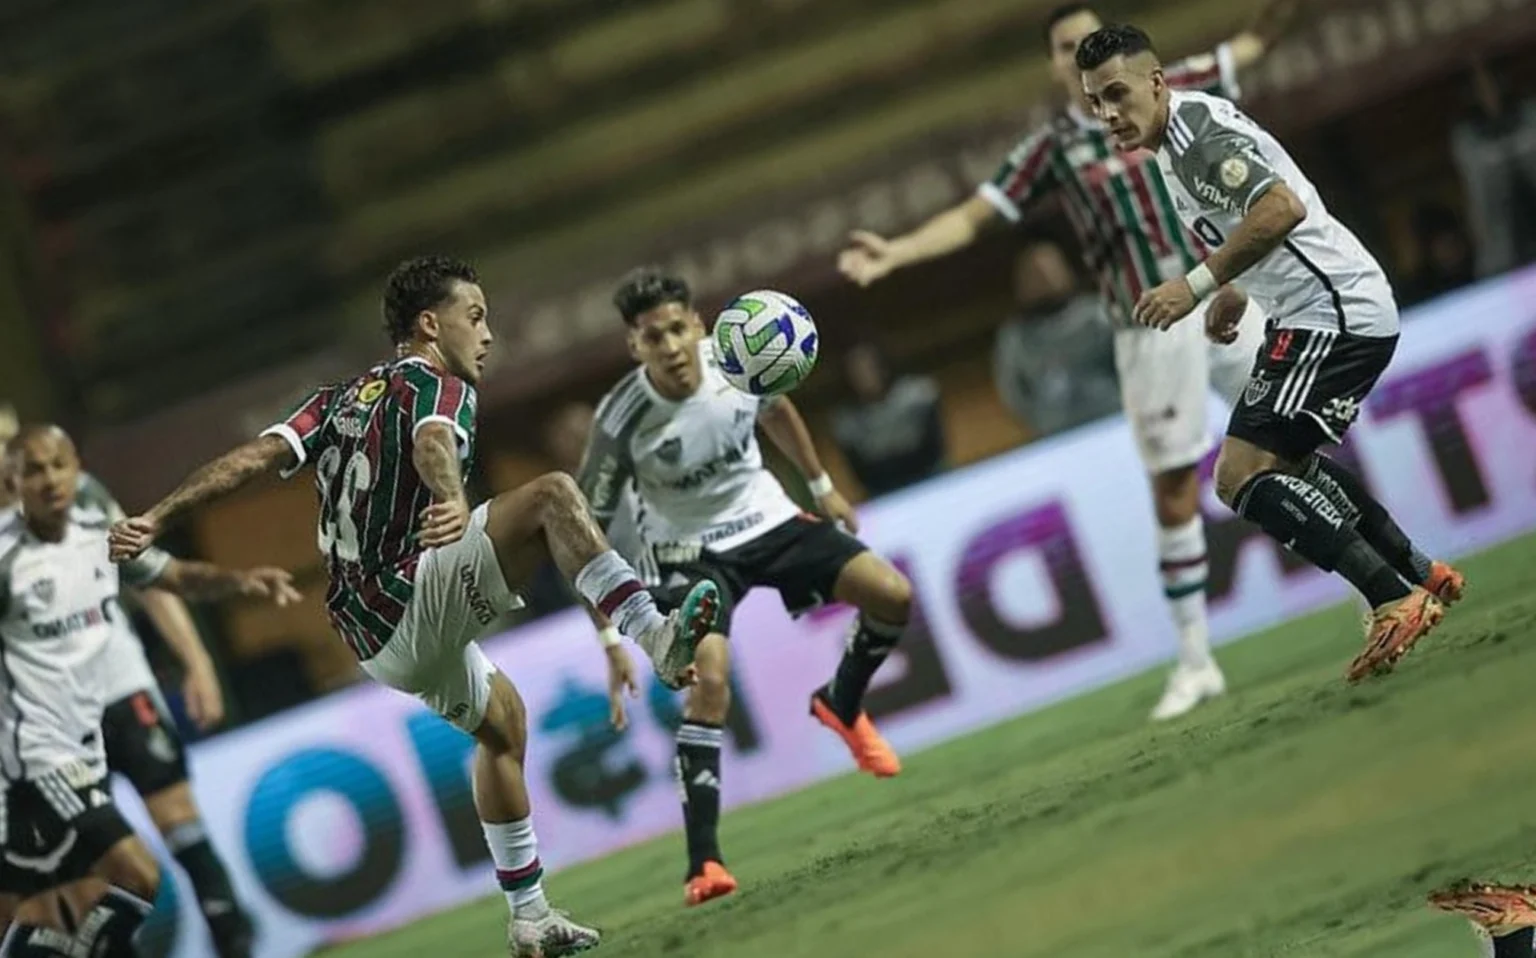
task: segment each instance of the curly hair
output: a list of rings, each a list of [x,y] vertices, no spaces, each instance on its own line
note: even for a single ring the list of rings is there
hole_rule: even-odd
[[[633,326],[640,315],[659,306],[669,303],[677,303],[687,307],[692,307],[692,293],[687,281],[656,266],[647,266],[632,270],[624,278],[613,296],[613,302],[626,324]]]
[[[385,328],[394,344],[399,345],[409,340],[414,332],[416,320],[420,313],[440,305],[452,295],[452,282],[479,283],[478,274],[468,263],[450,257],[433,255],[413,258],[398,265],[388,277],[383,298],[383,313]]]

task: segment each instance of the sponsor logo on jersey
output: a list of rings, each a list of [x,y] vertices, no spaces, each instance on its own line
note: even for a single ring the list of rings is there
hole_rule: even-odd
[[[703,541],[706,545],[718,542],[754,528],[764,520],[764,513],[756,512],[731,521],[717,525],[708,530],[703,537]]]
[[[1201,199],[1218,208],[1227,209],[1232,205],[1232,201],[1224,191],[1213,184],[1197,179],[1194,184],[1196,193]]]
[[[361,387],[357,396],[357,402],[361,405],[371,405],[381,397],[387,388],[386,382],[380,378],[368,382]]]
[[[657,449],[657,457],[662,461],[670,465],[675,465],[680,461],[682,453],[682,442],[680,438],[673,437],[663,441]]]
[[[96,606],[78,611],[50,620],[35,622],[31,625],[34,637],[41,639],[56,639],[70,636],[94,627],[108,623],[112,620],[108,609],[116,597],[108,597]]]
[[[1343,425],[1349,425],[1358,417],[1360,406],[1358,401],[1349,397],[1339,397],[1329,400],[1323,410],[1323,416]]]
[[[672,481],[665,483],[668,488],[681,492],[688,492],[697,489],[731,466],[740,462],[745,458],[752,436],[749,432],[729,451]],[[662,457],[668,443],[664,443],[662,449],[658,450],[658,457]]]
[[[33,583],[31,589],[34,596],[41,602],[46,605],[52,604],[56,594],[56,584],[52,578],[42,578]]]
[[[1271,382],[1267,379],[1256,377],[1249,381],[1244,391],[1243,398],[1246,405],[1253,406],[1258,405],[1269,393],[1271,389]]]

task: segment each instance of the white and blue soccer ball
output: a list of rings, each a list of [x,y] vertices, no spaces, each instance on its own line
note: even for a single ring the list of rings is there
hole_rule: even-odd
[[[716,319],[713,332],[717,359],[723,375],[732,386],[751,395],[772,396],[787,393],[803,382],[815,366],[819,347],[819,332],[807,309],[792,297],[774,290],[757,290],[739,296],[729,303]]]

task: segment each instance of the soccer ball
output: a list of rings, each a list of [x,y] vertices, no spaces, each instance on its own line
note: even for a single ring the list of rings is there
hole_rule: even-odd
[[[741,295],[728,304],[716,319],[713,332],[717,358],[723,375],[732,386],[751,395],[766,396],[780,395],[797,387],[813,370],[818,354],[819,336],[814,321],[803,305],[785,293],[769,290],[758,290]]]

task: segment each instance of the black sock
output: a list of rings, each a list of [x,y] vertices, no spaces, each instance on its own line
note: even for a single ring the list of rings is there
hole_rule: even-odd
[[[1536,945],[1536,929],[1528,927],[1519,929],[1506,935],[1494,938],[1494,958],[1532,958],[1533,949]]]
[[[15,924],[7,933],[0,955],[4,958],[69,958],[73,955],[87,954],[97,958],[135,958],[138,953],[134,945],[134,938],[153,905],[115,887],[109,887],[102,900],[81,918],[72,934],[55,930]]]
[[[1319,454],[1313,454],[1306,463],[1303,478],[1324,494],[1342,514],[1346,523],[1355,525],[1362,537],[1402,577],[1409,582],[1422,585],[1430,576],[1432,560],[1417,549],[1387,511],[1370,493],[1362,481],[1341,463]]]
[[[1406,596],[1412,591],[1398,574],[1362,537],[1357,530],[1345,522],[1343,516],[1322,492],[1301,477],[1267,470],[1251,477],[1235,497],[1234,511],[1258,525],[1264,532],[1324,571],[1336,571],[1356,587],[1373,608]]]
[[[863,698],[873,677],[897,644],[906,627],[881,623],[861,615],[846,645],[845,650],[833,679],[827,688],[827,699],[833,710],[842,721],[850,724],[855,721],[862,710]]]
[[[227,871],[208,840],[202,820],[194,820],[171,829],[165,836],[166,844],[191,882],[218,955],[222,958],[246,958],[253,944],[250,923],[235,897]]]
[[[699,875],[706,861],[723,862],[718,840],[718,826],[720,811],[720,755],[723,733],[721,726],[686,719],[677,732],[677,759],[675,769],[684,800],[684,814],[689,860],[689,878]]]

